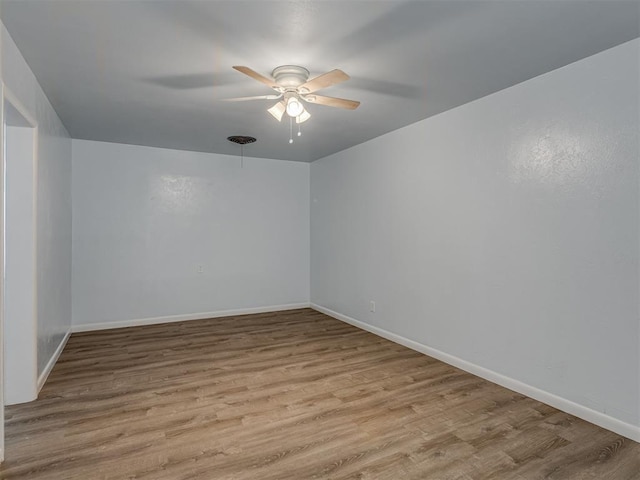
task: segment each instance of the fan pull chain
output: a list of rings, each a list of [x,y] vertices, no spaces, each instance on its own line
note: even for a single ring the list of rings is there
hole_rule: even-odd
[[[241,169],[243,169],[243,162],[244,158],[243,157],[243,146],[245,145],[241,144],[240,146],[241,150]]]
[[[297,120],[298,124],[298,129],[297,136],[300,137],[301,135],[301,123],[299,121],[299,116]]]
[[[292,125],[293,121],[292,117],[289,117],[290,122],[290,129],[289,127],[290,133],[289,131],[290,135],[289,144],[293,144],[293,139],[292,130],[293,132]]]

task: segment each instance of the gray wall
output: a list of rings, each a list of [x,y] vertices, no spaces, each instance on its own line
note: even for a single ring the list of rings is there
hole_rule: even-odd
[[[37,198],[36,214],[37,218],[37,325],[38,375],[42,374],[70,328],[71,320],[71,139],[6,29],[2,25],[2,77],[6,86],[18,99],[38,124],[37,158],[38,162],[36,194]]]
[[[79,140],[73,140],[73,324],[80,326],[125,322],[174,316],[203,315],[233,310],[283,306],[309,303],[309,164],[277,160],[246,158],[242,167],[240,157]]]
[[[634,435],[640,433],[638,275],[639,41],[633,41],[313,163],[311,173],[311,302],[349,318],[417,342],[486,371],[495,372],[566,401],[605,415]],[[376,312],[370,312],[370,301],[376,301]]]
[[[34,151],[35,129],[19,126],[27,122],[15,122],[20,115],[5,102],[6,139],[5,158],[5,194],[6,210],[4,227],[5,231],[5,251],[6,259],[4,274],[4,328],[3,335],[5,368],[4,399],[7,405],[34,400],[37,396],[37,384],[38,370],[37,359],[36,288],[36,207],[34,193],[35,158]]]

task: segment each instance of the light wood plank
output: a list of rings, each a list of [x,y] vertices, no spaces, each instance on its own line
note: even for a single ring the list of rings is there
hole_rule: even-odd
[[[145,479],[162,480],[191,479],[275,480],[290,479],[425,479],[448,480],[493,479],[569,479],[640,480],[640,445],[538,402],[309,309],[74,334],[36,402],[6,408],[6,463],[0,467],[0,479]]]

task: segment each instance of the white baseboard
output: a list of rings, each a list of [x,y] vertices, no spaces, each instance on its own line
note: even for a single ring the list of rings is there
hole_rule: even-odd
[[[149,325],[184,321],[205,319],[232,316],[274,312],[306,308],[310,307],[310,303],[297,303],[291,304],[268,306],[210,312],[181,315],[176,315],[117,321],[88,324],[72,325],[72,332],[82,332],[120,328],[145,325]]]
[[[39,393],[46,381],[48,377],[59,358],[71,334],[71,330],[69,329],[56,349],[52,356],[49,360],[43,371],[39,376],[37,380],[37,392]]]
[[[439,360],[509,389],[527,396],[565,412],[612,431],[640,443],[640,427],[627,423],[564,398],[485,368],[402,336],[344,315],[316,304],[311,303],[311,308],[332,317],[424,354]]]

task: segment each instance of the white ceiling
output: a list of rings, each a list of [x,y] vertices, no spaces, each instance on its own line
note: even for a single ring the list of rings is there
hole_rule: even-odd
[[[239,147],[225,140],[230,135],[257,136],[258,142],[245,147],[244,155],[304,161],[314,160],[510,86],[640,36],[640,2],[562,0],[430,1],[180,1],[2,0],[1,18],[73,138],[239,155]],[[219,101],[224,98],[272,93],[268,88],[230,68],[234,65],[246,65],[265,75],[281,63],[306,66],[314,76],[338,67],[352,76],[351,80],[318,93],[362,101],[360,109],[349,111],[315,105],[308,106],[313,116],[303,127],[303,137],[292,145],[288,145],[288,123],[279,124],[265,111],[274,101],[231,103]]]

